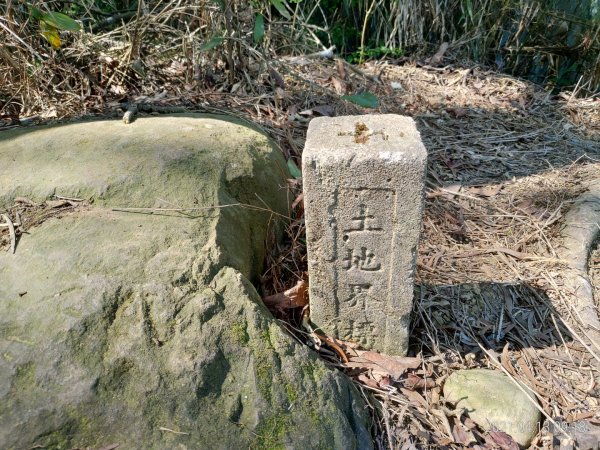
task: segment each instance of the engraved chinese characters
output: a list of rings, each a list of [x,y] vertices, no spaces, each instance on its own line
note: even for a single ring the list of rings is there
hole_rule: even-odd
[[[373,115],[353,117],[319,118],[311,121],[303,157],[303,172],[309,268],[311,320],[326,333],[359,343],[368,348],[392,354],[404,354],[407,348],[409,319],[412,303],[416,248],[419,235],[426,153],[412,119],[394,115]],[[361,139],[355,139],[359,131]]]
[[[369,347],[373,345],[374,333],[378,333],[378,321],[372,318],[379,315],[381,320],[385,320],[385,312],[389,297],[389,276],[392,263],[391,252],[391,242],[388,231],[392,229],[395,195],[393,190],[387,189],[341,188],[338,194],[338,203],[336,210],[348,211],[349,215],[339,214],[335,234],[336,245],[338,249],[338,261],[335,268],[339,285],[337,291],[340,307],[352,313],[355,320],[349,320],[337,335],[342,338],[359,342]]]

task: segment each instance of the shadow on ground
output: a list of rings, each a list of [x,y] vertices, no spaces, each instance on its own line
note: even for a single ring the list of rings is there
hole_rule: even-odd
[[[415,292],[417,298],[413,318],[411,335],[414,343],[410,350],[416,353],[436,354],[441,352],[452,351],[462,355],[470,354],[483,356],[483,348],[499,357],[507,343],[511,349],[533,348],[538,349],[550,348],[573,341],[573,337],[561,321],[558,313],[554,309],[549,298],[542,292],[525,283],[474,283],[454,285],[418,285]]]

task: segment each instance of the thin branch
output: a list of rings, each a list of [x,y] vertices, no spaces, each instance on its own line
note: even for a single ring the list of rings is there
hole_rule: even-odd
[[[27,48],[37,59],[42,60],[44,60],[43,59],[40,54],[36,52],[33,48],[22,39],[14,32],[7,26],[3,23],[3,20],[1,16],[0,19],[0,27],[1,27],[5,30],[16,40]]]

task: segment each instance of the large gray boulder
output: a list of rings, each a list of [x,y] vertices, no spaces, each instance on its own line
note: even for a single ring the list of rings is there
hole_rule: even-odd
[[[0,447],[4,449],[41,448],[95,448],[116,444],[125,449],[272,448],[370,448],[365,405],[349,381],[341,374],[326,367],[315,355],[283,332],[263,305],[252,283],[261,274],[267,230],[277,214],[287,214],[285,162],[263,134],[230,119],[188,115],[140,119],[128,126],[116,121],[81,123],[0,134],[0,210],[10,207],[18,196],[41,202],[53,195],[93,199],[92,206],[44,222],[22,237],[14,254],[0,251]],[[113,207],[159,208],[196,207],[186,215],[173,211],[139,213],[115,211]],[[202,209],[212,205],[251,204],[256,208],[237,206]]]

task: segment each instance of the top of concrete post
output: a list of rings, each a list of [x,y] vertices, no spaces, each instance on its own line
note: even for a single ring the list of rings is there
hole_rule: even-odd
[[[360,157],[363,153],[369,157],[376,155],[384,161],[388,160],[393,161],[400,159],[426,159],[427,152],[421,141],[420,135],[412,118],[393,114],[380,115],[349,116],[331,117],[319,117],[312,120],[309,125],[303,158],[310,158],[316,155],[328,158],[347,158],[350,153]]]

